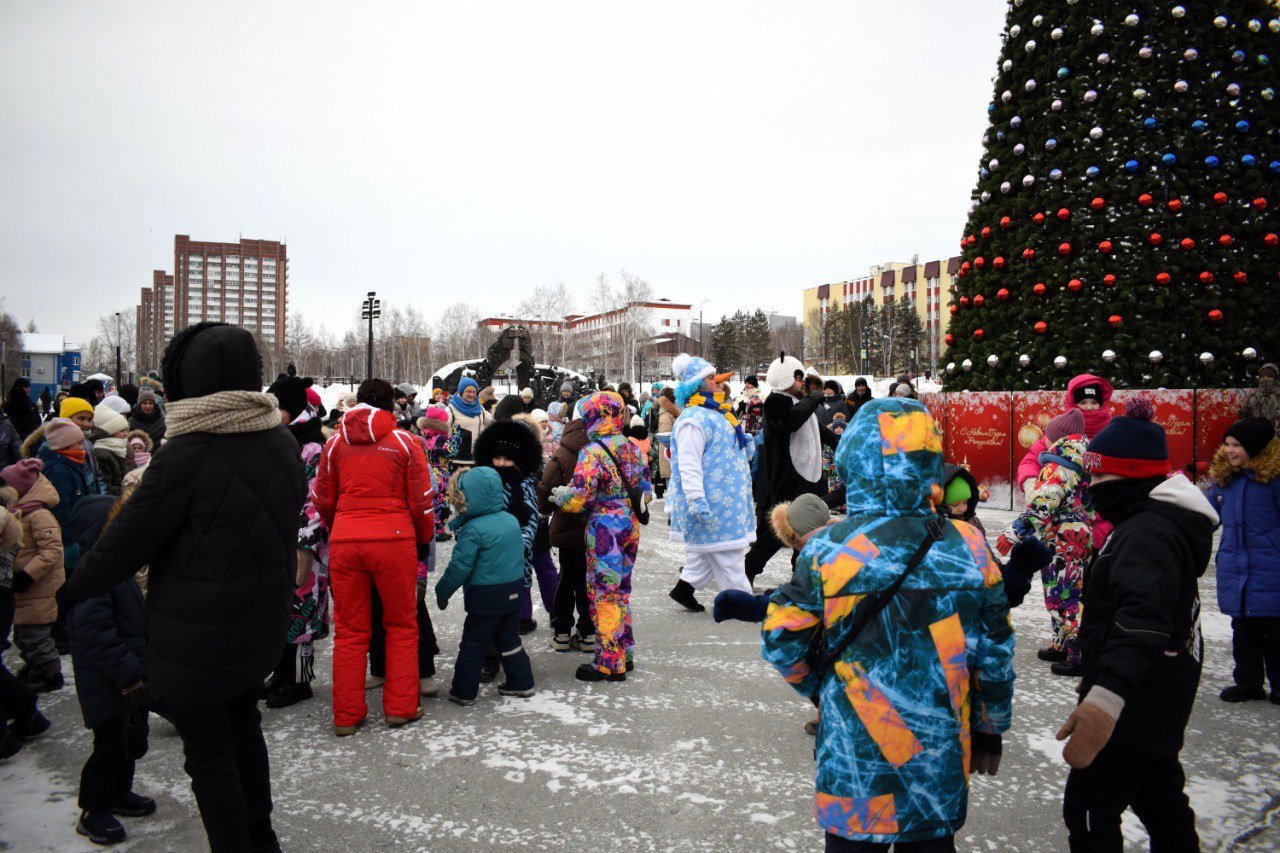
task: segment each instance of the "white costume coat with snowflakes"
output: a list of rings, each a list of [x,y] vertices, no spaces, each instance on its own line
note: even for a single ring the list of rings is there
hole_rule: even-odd
[[[688,553],[729,552],[745,548],[755,540],[756,520],[752,498],[749,462],[754,449],[752,441],[739,447],[736,432],[721,412],[702,406],[688,406],[677,419],[671,435],[671,476],[666,505],[670,521],[670,539],[684,542]],[[703,498],[711,509],[710,515],[698,516],[689,512],[689,504]]]

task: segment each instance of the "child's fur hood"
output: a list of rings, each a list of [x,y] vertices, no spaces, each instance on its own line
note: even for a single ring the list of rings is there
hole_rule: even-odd
[[[664,396],[658,398],[658,404],[661,409],[674,417],[678,417],[683,410],[673,401],[668,399]]]
[[[38,452],[40,446],[44,440],[44,425],[41,425],[24,439],[21,448],[23,458],[35,458]]]
[[[150,453],[153,449],[153,441],[150,435],[143,430],[137,429],[129,431],[126,438],[126,444],[136,438],[142,440],[144,444],[144,450]]]
[[[1224,448],[1220,447],[1216,452],[1210,463],[1208,471],[1209,477],[1220,487],[1225,487],[1237,475],[1245,471],[1251,471],[1258,483],[1265,484],[1280,477],[1280,439],[1273,438],[1258,456],[1252,458],[1240,469],[1233,468],[1227,459]]]
[[[788,511],[790,507],[790,502],[781,502],[774,506],[770,513],[770,522],[777,538],[790,548],[798,551],[803,545],[805,540],[791,525],[788,518]]]

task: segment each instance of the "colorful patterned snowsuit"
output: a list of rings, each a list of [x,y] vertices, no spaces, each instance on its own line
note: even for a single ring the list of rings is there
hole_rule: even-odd
[[[847,486],[849,518],[815,534],[799,555],[792,580],[772,595],[763,628],[763,655],[801,695],[820,701],[821,722],[817,738],[816,819],[828,833],[870,843],[923,841],[952,835],[965,821],[972,731],[999,735],[1010,726],[1014,639],[1000,572],[977,529],[958,520],[945,521],[945,539],[936,543],[888,604],[820,677],[812,649],[835,650],[849,630],[859,601],[892,585],[926,534],[926,524],[942,494],[942,439],[923,404],[901,398],[869,401],[843,436],[836,452],[836,464]]]
[[[600,444],[606,445],[622,467],[626,482],[640,487],[648,494],[651,490],[649,472],[632,443],[621,435],[625,410],[621,397],[611,392],[598,392],[583,404],[583,416],[590,441],[580,452],[567,495],[555,501],[567,512],[589,512],[586,530],[588,595],[592,619],[596,626],[595,666],[604,673],[624,673],[627,663],[634,659],[634,644],[630,605],[631,575],[639,543],[639,523],[632,511],[626,487]]]
[[[1046,606],[1050,614],[1053,633],[1052,649],[1067,652],[1069,665],[1082,661],[1077,639],[1081,615],[1084,573],[1094,550],[1094,532],[1095,514],[1090,502],[1081,464],[1087,440],[1078,435],[1063,437],[1039,457],[1042,467],[1028,498],[1027,509],[1010,525],[1008,539],[1014,542],[1036,537],[1052,555],[1042,574]]]
[[[303,507],[298,537],[298,549],[311,552],[311,572],[301,586],[295,586],[290,619],[286,635],[286,642],[304,647],[306,658],[312,656],[309,647],[312,641],[328,637],[329,583],[328,565],[329,561],[328,530],[313,503],[312,492],[323,445],[310,441],[300,449],[308,495]]]
[[[436,526],[435,531],[436,539],[440,539],[442,534],[448,534],[447,522],[450,515],[446,494],[451,472],[449,461],[457,455],[459,449],[460,437],[459,431],[455,429],[448,434],[432,431],[426,432],[424,437],[431,483],[436,496],[434,506]]]

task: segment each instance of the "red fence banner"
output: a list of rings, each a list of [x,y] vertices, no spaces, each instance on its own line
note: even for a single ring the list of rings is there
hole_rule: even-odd
[[[1207,465],[1220,445],[1224,431],[1238,419],[1240,406],[1244,403],[1250,391],[1239,389],[1210,389],[1196,391],[1195,422],[1195,457],[1198,473]]]
[[[948,461],[966,467],[978,482],[989,491],[989,501],[997,505],[1008,505],[1010,488],[1010,446],[1012,430],[1012,399],[1008,392],[967,392],[947,394],[947,421],[944,445]]]

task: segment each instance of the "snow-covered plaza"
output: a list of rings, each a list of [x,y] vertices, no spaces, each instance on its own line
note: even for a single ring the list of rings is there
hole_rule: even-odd
[[[328,696],[330,642],[320,643],[316,699],[282,710],[264,710],[264,728],[271,753],[275,827],[286,850],[450,850],[512,844],[533,849],[600,850],[817,850],[823,838],[812,818],[813,740],[802,730],[812,711],[761,659],[757,627],[686,612],[666,597],[682,560],[681,548],[668,541],[660,511],[644,532],[633,583],[638,666],[625,683],[583,685],[572,674],[585,655],[550,651],[546,614],[538,612],[539,630],[527,638],[539,690],[532,699],[501,698],[490,684],[472,708],[426,699],[424,720],[394,732],[380,724],[379,694],[371,692],[370,723],[351,739],[333,737]],[[1206,671],[1182,755],[1204,850],[1273,850],[1280,846],[1280,826],[1269,825],[1280,805],[1280,708],[1263,701],[1231,706],[1216,699],[1218,688],[1230,682],[1230,625],[1217,610],[1212,566],[1201,584]],[[1014,614],[1017,636],[1014,718],[998,777],[974,777],[968,822],[956,841],[963,851],[1056,851],[1067,849],[1059,808],[1067,769],[1054,735],[1074,703],[1073,681],[1053,676],[1034,653],[1049,640],[1048,618],[1035,590]],[[91,746],[69,678],[67,688],[40,699],[55,728],[0,767],[0,848],[24,851],[95,850],[75,833],[77,776]],[[139,763],[135,789],[159,800],[155,817],[125,821],[131,850],[197,850],[206,844],[173,726],[153,716],[150,753]],[[433,614],[442,649],[439,676],[447,689],[463,617],[461,606]],[[781,555],[770,564],[764,579],[770,587],[785,581],[790,567]],[[1136,850],[1144,836],[1132,815],[1126,813],[1126,834]],[[1010,514],[983,510],[988,531],[999,530]]]

